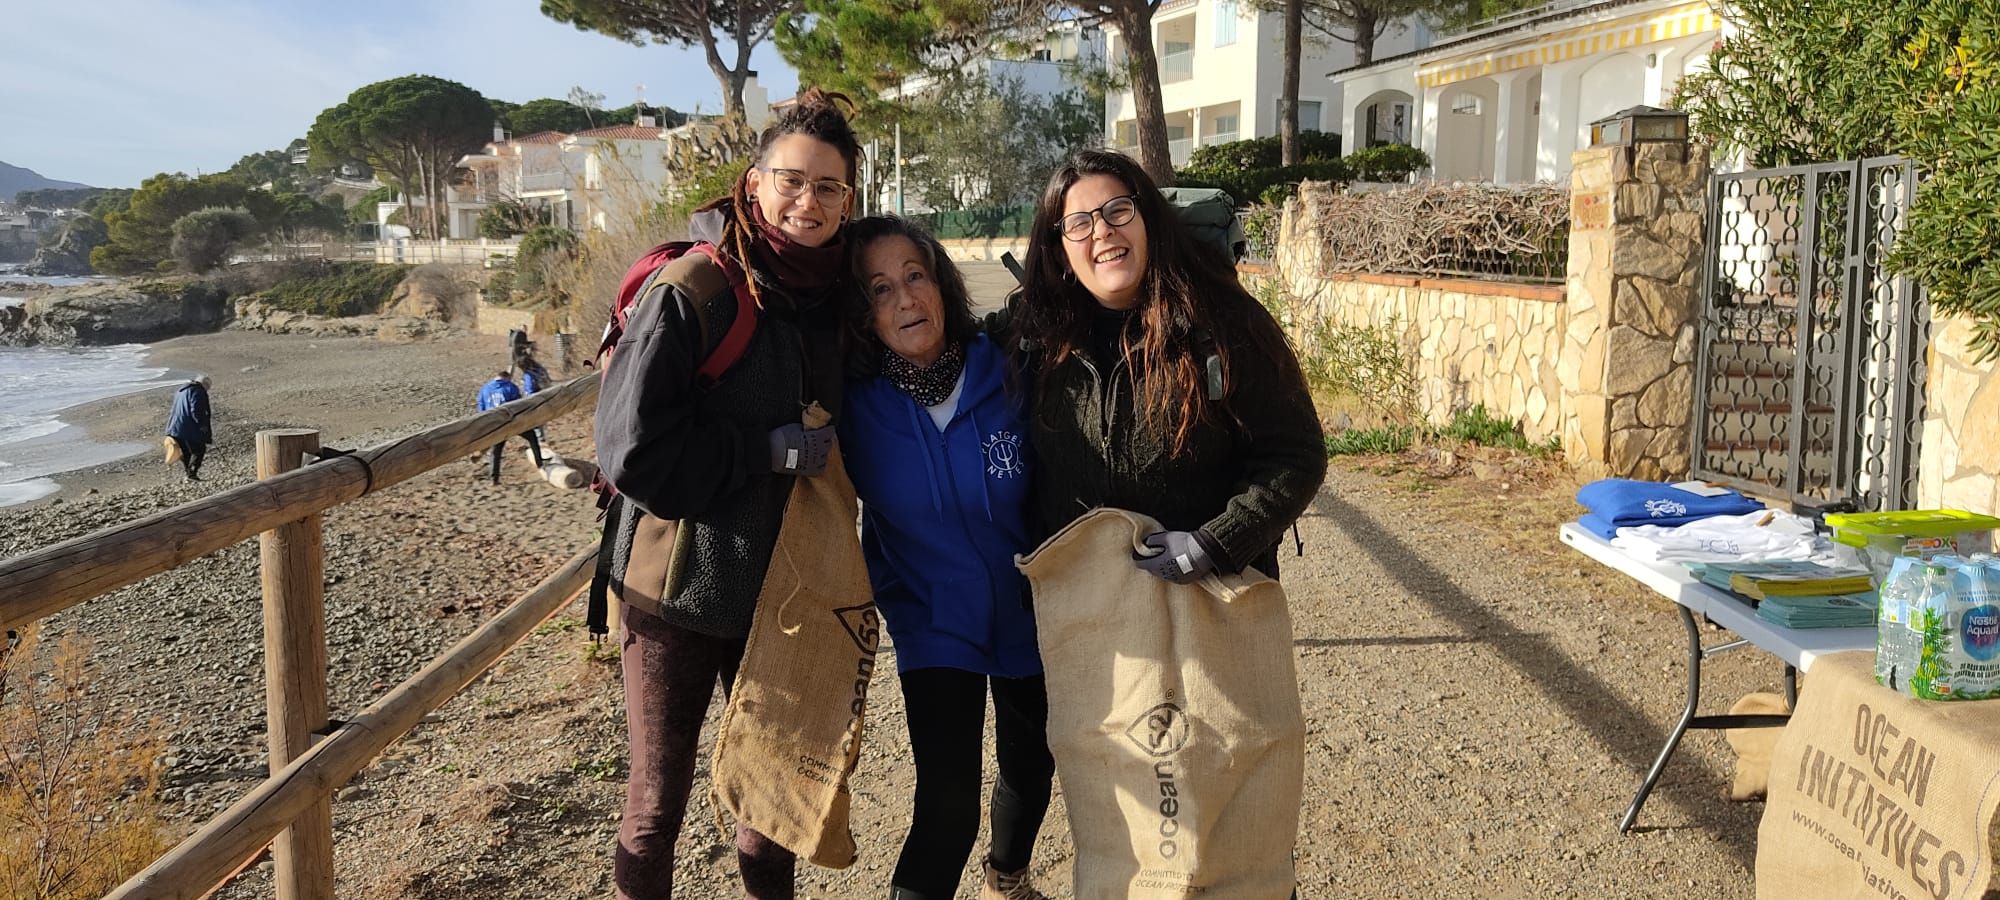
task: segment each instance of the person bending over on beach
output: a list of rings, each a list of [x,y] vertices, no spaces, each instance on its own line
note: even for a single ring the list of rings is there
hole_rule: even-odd
[[[188,481],[200,481],[199,473],[207,448],[213,441],[209,394],[210,377],[202,373],[182,386],[175,394],[165,432],[179,447],[185,476]]]
[[[864,508],[862,543],[877,606],[894,640],[916,774],[914,809],[891,884],[891,900],[941,900],[954,897],[979,829],[985,709],[990,688],[995,714],[997,773],[990,801],[991,846],[982,863],[981,900],[1035,900],[1042,897],[1027,881],[1029,859],[1050,801],[1054,762],[1046,737],[1047,702],[1027,581],[1013,564],[1015,555],[1030,552],[1025,414],[1008,388],[1007,352],[978,331],[962,276],[935,239],[907,219],[883,216],[856,221],[847,237],[858,293],[850,303],[853,363],[839,433],[844,459]]]
[[[495,378],[483,385],[477,396],[478,411],[483,412],[523,397],[521,390],[512,381],[511,370],[503,369],[496,374]],[[505,440],[492,445],[490,454],[491,470],[491,483],[499,484]],[[535,430],[531,429],[521,435],[529,445],[534,463],[538,470],[544,465],[544,460]]]
[[[514,369],[520,372],[522,376],[521,387],[525,395],[531,396],[554,385],[549,372],[534,356],[534,343],[524,340],[515,346],[512,352]],[[538,427],[530,432],[537,441],[545,438],[544,428]]]
[[[801,410],[815,401],[838,417],[842,396],[839,289],[846,259],[840,233],[852,206],[860,146],[834,95],[811,88],[762,132],[747,166],[726,195],[699,208],[688,226],[693,240],[713,245],[721,259],[693,251],[675,262],[693,272],[686,278],[660,279],[630,307],[630,317],[605,368],[595,424],[599,464],[621,497],[649,515],[622,515],[610,556],[608,582],[623,606],[622,665],[632,766],[613,864],[616,892],[620,898],[671,898],[675,853],[698,759],[697,740],[713,692],[733,685],[795,478],[823,473],[835,442],[833,426],[806,429]],[[735,840],[744,891],[751,898],[793,898],[795,855],[763,834],[739,824]],[[697,376],[730,331],[739,306],[730,280],[746,277],[758,318],[740,357],[712,383]]]

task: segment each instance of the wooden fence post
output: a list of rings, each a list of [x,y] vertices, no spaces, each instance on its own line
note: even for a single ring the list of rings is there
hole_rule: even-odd
[[[328,726],[322,516],[314,514],[262,533],[259,538],[261,560],[268,739],[270,772],[277,774],[311,747],[314,735]],[[276,895],[279,900],[333,900],[331,801],[323,798],[303,812],[273,843]],[[261,430],[256,437],[256,470],[261,480],[301,467],[303,455],[320,448],[319,432],[307,429]]]

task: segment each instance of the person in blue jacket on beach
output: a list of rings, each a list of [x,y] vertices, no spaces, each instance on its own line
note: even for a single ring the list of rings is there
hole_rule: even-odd
[[[1047,705],[1027,582],[1013,564],[1014,555],[1030,551],[1024,411],[1006,389],[1007,355],[977,330],[963,280],[936,240],[908,220],[883,215],[850,224],[849,245],[858,296],[849,315],[857,354],[837,432],[846,465],[864,507],[862,543],[875,599],[895,645],[916,774],[914,813],[891,884],[892,899],[953,898],[979,827],[984,715],[989,688],[995,709],[997,774],[991,804],[991,848],[983,864],[982,898],[1036,898],[1026,876],[1033,845],[1049,803],[1054,762],[1046,741]]]
[[[213,443],[211,415],[208,388],[211,382],[208,375],[200,374],[176,391],[165,432],[179,447],[185,476],[188,481],[200,481],[199,472],[208,446]]]
[[[503,369],[490,381],[484,384],[477,395],[478,411],[484,412],[523,397],[521,390],[512,380],[511,370]],[[493,445],[491,449],[491,483],[498,485],[500,476],[504,444],[504,440]],[[535,465],[539,470],[544,464],[544,460],[535,430],[529,430],[522,435],[529,445]]]

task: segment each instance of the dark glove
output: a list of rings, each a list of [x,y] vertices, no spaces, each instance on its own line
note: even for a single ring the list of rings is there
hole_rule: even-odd
[[[808,429],[799,423],[791,423],[772,430],[768,435],[770,454],[771,471],[778,474],[816,476],[824,471],[835,440],[835,430],[830,427]]]
[[[1216,570],[1215,558],[1205,549],[1196,533],[1183,531],[1161,531],[1144,538],[1144,545],[1161,551],[1151,556],[1134,555],[1135,562],[1139,568],[1161,579],[1178,584],[1191,584]]]

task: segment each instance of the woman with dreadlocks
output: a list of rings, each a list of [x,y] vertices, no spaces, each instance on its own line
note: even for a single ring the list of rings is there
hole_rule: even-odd
[[[851,212],[860,147],[835,95],[811,89],[761,133],[750,162],[728,195],[700,207],[690,223],[691,237],[721,252],[687,254],[713,270],[678,279],[660,278],[636,303],[604,375],[595,423],[600,465],[613,487],[650,516],[628,517],[612,553],[613,583],[624,586],[623,680],[628,713],[631,771],[615,857],[615,884],[620,898],[671,898],[675,847],[691,791],[699,732],[716,686],[731,689],[794,479],[822,474],[834,441],[834,428],[803,428],[800,410],[815,401],[838,416],[843,387],[838,286],[847,261],[840,233]],[[794,853],[746,826],[737,828],[736,848],[747,897],[792,898]],[[718,379],[697,376],[727,334],[739,308],[730,281],[747,277],[758,319],[748,345]]]

